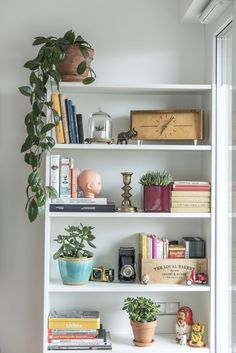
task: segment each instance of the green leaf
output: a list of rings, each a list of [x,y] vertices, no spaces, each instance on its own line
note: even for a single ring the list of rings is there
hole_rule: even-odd
[[[31,96],[32,92],[32,91],[31,87],[27,86],[22,86],[18,88],[21,93],[22,94],[26,96]]]
[[[27,164],[32,166],[32,168],[35,168],[37,166],[38,160],[34,153],[33,152],[27,153],[26,153],[24,157],[25,164],[26,162]]]
[[[29,202],[28,207],[28,217],[31,223],[35,220],[38,214],[38,207],[34,199],[33,199]]]
[[[38,103],[40,102],[36,101],[33,103],[33,111],[37,116],[40,115],[41,112],[43,108],[43,103]]]
[[[41,207],[45,205],[46,200],[46,196],[47,195],[43,194],[37,197],[36,198],[36,202],[38,207]]]
[[[25,141],[23,145],[22,144],[21,152],[24,152],[31,148],[35,141],[35,136],[28,136]]]
[[[32,86],[37,83],[38,79],[34,71],[32,71],[30,75],[29,81],[31,86]]]
[[[38,184],[41,180],[41,177],[39,175],[37,170],[32,172],[31,172],[29,176],[28,177],[28,183],[30,186]]]
[[[46,133],[51,130],[55,127],[55,124],[51,123],[44,125],[42,129],[41,128],[41,133]]]
[[[52,137],[48,136],[46,136],[46,140],[48,141],[48,144],[51,148],[54,147],[55,143],[55,141]]]
[[[49,73],[50,76],[57,82],[59,82],[61,79],[61,77],[59,73],[57,73],[59,72],[55,70],[51,70]]]
[[[83,61],[78,65],[77,69],[77,73],[80,75],[82,75],[85,71],[87,67],[86,61],[85,60]]]
[[[80,46],[80,48],[81,52],[85,59],[88,59],[89,57],[89,53],[87,48],[85,47]]]
[[[59,197],[58,196],[58,194],[55,188],[51,186],[47,186],[46,188],[46,192],[48,192],[49,198]]]
[[[27,124],[26,130],[27,130],[28,135],[34,135],[34,125],[32,123],[28,123],[30,124]]]
[[[34,46],[44,44],[48,42],[48,38],[43,37],[41,36],[37,36],[39,37],[35,37],[35,38],[32,45]]]
[[[66,32],[64,36],[64,40],[65,39],[71,44],[73,44],[75,39],[75,33],[71,30],[67,32]]]
[[[40,143],[40,145],[42,149],[42,151],[43,151],[47,154],[51,153],[52,149],[50,145],[46,143],[42,142],[44,143]]]
[[[85,83],[85,85],[93,83],[95,80],[95,78],[93,77],[88,77],[86,78],[82,81],[84,85]]]
[[[24,64],[24,67],[29,69],[33,71],[34,70],[38,69],[39,65],[39,62],[36,60],[31,60],[27,62]]]

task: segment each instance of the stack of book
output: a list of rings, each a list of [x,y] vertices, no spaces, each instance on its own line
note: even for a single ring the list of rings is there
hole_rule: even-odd
[[[67,143],[65,144],[73,143],[77,143],[84,144],[84,134],[83,129],[82,114],[77,114],[76,108],[71,99],[67,99],[65,95],[60,93],[53,93],[51,96],[53,110],[57,113],[57,119],[53,118],[55,123],[59,118],[59,121],[55,128],[56,142],[60,144]]]
[[[54,311],[49,312],[48,325],[48,350],[110,350],[112,349],[110,337],[110,333],[103,328],[100,322],[99,311],[83,311],[79,310],[61,311]]]
[[[211,211],[211,187],[209,182],[205,181],[175,181],[173,185],[172,194],[172,203],[171,212],[203,213],[207,213]]]

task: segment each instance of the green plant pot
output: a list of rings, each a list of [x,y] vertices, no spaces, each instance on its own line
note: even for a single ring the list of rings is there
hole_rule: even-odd
[[[79,285],[84,284],[88,282],[92,271],[93,263],[93,257],[87,258],[80,258],[60,257],[58,260],[60,274],[64,285]]]

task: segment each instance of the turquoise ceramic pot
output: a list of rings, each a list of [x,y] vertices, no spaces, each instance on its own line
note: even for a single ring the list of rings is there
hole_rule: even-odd
[[[63,257],[65,258],[60,258],[58,259],[59,267],[60,272],[63,283],[63,284],[70,285],[79,285],[84,284],[88,282],[92,271],[93,263],[93,257],[89,258],[75,258]]]

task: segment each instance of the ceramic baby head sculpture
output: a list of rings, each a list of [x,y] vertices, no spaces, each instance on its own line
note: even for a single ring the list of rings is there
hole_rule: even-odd
[[[92,198],[96,196],[96,195],[100,193],[102,187],[100,174],[96,171],[95,170],[85,169],[79,174],[78,181],[79,186],[82,191],[85,198]]]

